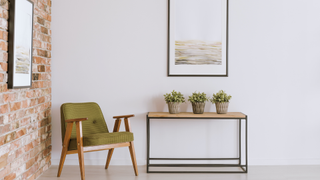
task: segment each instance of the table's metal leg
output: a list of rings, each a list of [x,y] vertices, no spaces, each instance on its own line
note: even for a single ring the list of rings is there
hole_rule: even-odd
[[[245,119],[246,126],[245,135],[246,133],[245,137],[246,135],[245,139],[246,138],[245,142],[246,140],[246,147],[245,145],[246,149],[246,173],[248,173],[248,139],[247,141],[248,137],[248,131],[247,133],[248,129],[247,120],[247,115]]]
[[[146,168],[147,174],[149,171],[149,165],[150,161],[149,163],[150,159],[149,160],[150,156],[150,124],[148,115],[146,116],[147,120],[147,168],[146,166],[147,170]]]
[[[239,167],[241,164],[241,132],[242,134],[241,128],[242,130],[241,125],[241,119],[239,119]]]

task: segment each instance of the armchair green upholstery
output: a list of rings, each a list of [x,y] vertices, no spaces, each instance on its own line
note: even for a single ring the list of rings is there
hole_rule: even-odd
[[[120,143],[125,142],[129,142],[134,140],[133,133],[129,132],[117,132],[109,133],[106,123],[100,108],[97,103],[90,102],[88,103],[66,103],[61,106],[61,123],[62,143],[64,138],[67,124],[64,120],[70,119],[74,119],[86,117],[88,120],[82,122],[83,144],[85,146],[94,146],[99,145]],[[76,127],[74,126],[72,130],[70,141],[69,145],[68,150],[77,150],[76,135]]]
[[[66,103],[61,105],[61,125],[62,143],[63,147],[58,172],[58,177],[60,177],[66,155],[71,154],[78,153],[82,180],[85,180],[83,160],[83,153],[88,152],[102,150],[109,150],[105,168],[107,169],[109,165],[113,152],[114,148],[121,147],[129,147],[129,149],[136,176],[138,173],[133,143],[134,138],[130,128],[129,117],[133,117],[133,115],[121,116],[115,116],[116,120],[113,132],[109,132],[108,128],[99,105],[93,102],[88,102],[86,103]],[[121,118],[124,118],[126,130],[125,132],[119,132]]]

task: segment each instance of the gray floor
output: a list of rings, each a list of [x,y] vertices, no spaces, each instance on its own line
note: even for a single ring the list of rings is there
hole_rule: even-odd
[[[104,180],[108,179],[113,180],[320,180],[320,166],[249,166],[249,170],[248,174],[218,174],[198,173],[194,174],[188,173],[182,173],[178,174],[170,173],[162,174],[164,173],[146,173],[146,166],[139,166],[139,176],[135,176],[132,166],[112,166],[107,170],[104,169],[104,166],[85,166],[86,180]],[[37,180],[80,180],[80,171],[78,166],[66,166],[64,167],[60,178],[56,177],[58,166],[52,166]]]

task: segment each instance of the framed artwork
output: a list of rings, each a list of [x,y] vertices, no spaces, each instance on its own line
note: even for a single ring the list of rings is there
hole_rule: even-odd
[[[168,0],[168,76],[213,76],[228,77],[228,0]]]
[[[12,89],[21,88],[28,88],[32,86],[32,63],[33,55],[32,57],[33,49],[33,15],[34,5],[32,1],[28,0],[10,0],[9,23],[9,42],[8,65],[8,88]]]

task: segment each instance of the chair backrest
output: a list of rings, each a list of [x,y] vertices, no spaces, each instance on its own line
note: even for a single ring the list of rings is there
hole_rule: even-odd
[[[88,118],[88,120],[82,122],[82,128],[83,136],[85,137],[86,135],[100,133],[107,133],[109,132],[104,118],[101,110],[98,104],[93,102],[89,102],[85,103],[68,103],[62,104],[60,109],[61,111],[61,124],[62,142],[63,142],[66,130],[67,123],[65,123],[65,120],[71,119],[84,118]],[[72,131],[71,138],[76,138],[76,128],[74,123]]]

